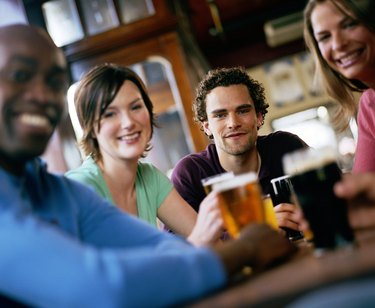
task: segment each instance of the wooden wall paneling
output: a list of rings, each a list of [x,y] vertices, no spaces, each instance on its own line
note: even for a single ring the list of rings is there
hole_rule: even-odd
[[[160,0],[155,0],[153,1],[156,13],[149,17],[127,24],[122,24],[114,29],[88,37],[76,43],[74,43],[64,47],[64,52],[70,62],[71,62],[83,59],[103,53],[126,46],[145,39],[159,35],[164,32],[174,30],[177,24],[177,20],[167,6],[166,1]]]

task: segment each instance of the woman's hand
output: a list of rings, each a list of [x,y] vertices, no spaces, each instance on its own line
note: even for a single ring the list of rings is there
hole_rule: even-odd
[[[188,240],[192,242],[196,245],[201,245],[214,244],[218,242],[224,231],[224,225],[221,213],[219,206],[220,199],[219,195],[215,192],[211,192],[201,203],[196,223],[192,232],[188,238]]]

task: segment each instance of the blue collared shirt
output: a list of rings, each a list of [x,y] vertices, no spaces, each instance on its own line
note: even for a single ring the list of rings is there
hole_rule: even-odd
[[[0,168],[0,294],[35,307],[150,307],[165,306],[195,298],[224,284],[226,279],[222,265],[217,256],[209,249],[193,247],[184,240],[170,234],[164,233],[138,219],[122,212],[105,201],[90,189],[74,181],[61,176],[49,174],[39,159],[29,161],[23,177],[15,177]]]

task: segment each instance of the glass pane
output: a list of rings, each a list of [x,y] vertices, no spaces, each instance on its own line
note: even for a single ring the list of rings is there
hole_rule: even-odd
[[[162,171],[166,173],[172,169],[180,158],[190,153],[189,148],[190,135],[187,128],[181,112],[179,112],[180,100],[179,94],[175,82],[170,63],[163,58],[155,57],[132,66],[132,69],[136,71],[145,83],[149,94],[154,106],[154,111],[157,116],[157,121],[159,128],[155,128],[152,140],[153,149],[149,153],[145,160],[151,162]]]
[[[1,5],[2,6],[0,12],[0,26],[4,26],[6,25],[19,23],[23,24],[27,24],[28,23],[22,1],[18,0],[2,0]]]
[[[74,0],[55,0],[46,2],[42,6],[42,10],[46,24],[47,30],[57,46],[62,46],[73,42],[83,38],[84,34],[79,18],[76,6]]]
[[[155,14],[155,10],[153,5],[152,0],[118,0],[119,4],[121,13],[122,22],[125,23],[130,23],[147,17],[151,16]]]
[[[318,108],[314,108],[295,113],[272,121],[272,127],[276,130],[288,131],[297,135],[305,141],[310,147],[318,148],[330,145],[336,143],[335,133],[329,122],[328,111],[326,107],[322,106]],[[319,135],[319,138],[315,137]]]
[[[185,136],[181,124],[181,119],[177,110],[170,109],[169,111],[159,114],[157,123],[159,124],[159,128],[154,129],[154,134],[151,142],[153,146],[153,148],[145,159],[147,161],[151,162],[161,170],[167,174],[171,171],[178,161],[178,160],[189,153],[189,151]]]
[[[112,0],[82,0],[80,1],[83,13],[83,18],[88,34],[93,35],[110,29],[115,27],[119,25],[119,21]]]
[[[328,105],[310,109],[295,113],[272,121],[272,128],[275,130],[281,130],[290,132],[297,135],[302,139],[310,146],[314,148],[319,148],[327,146],[335,147],[337,151],[339,164],[343,171],[350,171],[352,167],[355,152],[357,135],[357,129],[354,118],[351,122],[349,127],[344,131],[336,131],[331,124],[331,119],[335,111],[333,105],[329,104]]]

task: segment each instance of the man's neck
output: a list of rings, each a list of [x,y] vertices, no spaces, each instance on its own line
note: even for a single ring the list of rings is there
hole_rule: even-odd
[[[218,151],[219,161],[224,170],[228,172],[232,171],[235,174],[239,174],[252,171],[258,173],[261,164],[260,159],[258,152],[256,148],[250,151],[240,155],[231,155],[227,153],[221,152]]]

